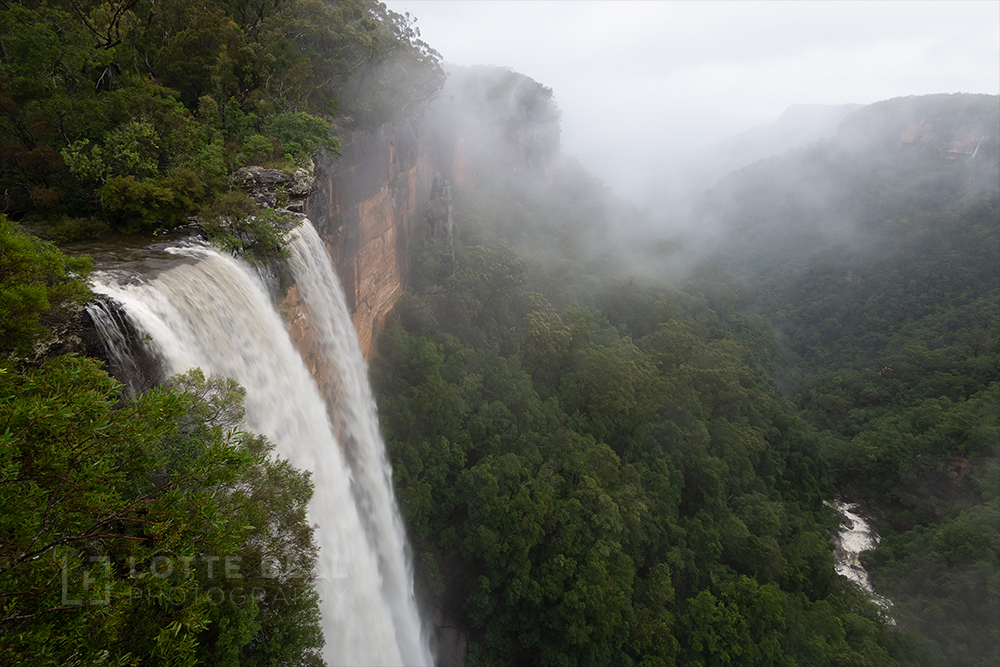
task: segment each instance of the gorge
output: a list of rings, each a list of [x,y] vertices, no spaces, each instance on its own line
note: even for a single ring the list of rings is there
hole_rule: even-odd
[[[326,588],[324,614],[328,634],[326,660],[332,664],[362,664],[374,655],[379,660],[396,662],[398,656],[402,664],[408,664],[411,660],[404,651],[407,638],[428,636],[434,633],[421,628],[416,615],[399,614],[397,610],[412,608],[413,584],[412,573],[405,559],[398,559],[398,555],[407,553],[405,545],[401,546],[402,523],[398,514],[390,509],[391,501],[390,482],[384,479],[388,470],[381,448],[370,449],[363,444],[378,440],[373,401],[369,392],[357,378],[365,376],[364,367],[344,363],[349,357],[359,362],[363,357],[372,357],[377,334],[387,321],[397,328],[394,335],[398,336],[399,316],[387,317],[389,312],[402,295],[408,272],[413,269],[409,263],[413,257],[411,245],[442,249],[444,239],[436,237],[428,217],[436,208],[420,206],[435,188],[430,187],[434,179],[426,176],[434,171],[435,166],[446,169],[451,168],[451,177],[457,180],[472,179],[468,173],[460,170],[477,163],[466,156],[460,161],[443,158],[448,154],[432,141],[428,141],[429,133],[427,127],[413,123],[398,127],[384,127],[376,133],[365,133],[352,137],[345,137],[345,155],[338,161],[320,161],[317,167],[317,187],[313,192],[306,209],[321,221],[317,226],[323,231],[327,240],[325,244],[309,224],[303,226],[298,237],[290,246],[293,283],[279,303],[278,310],[286,320],[285,330],[290,331],[293,348],[297,349],[298,357],[305,360],[305,366],[312,379],[302,380],[307,383],[315,382],[318,388],[320,410],[325,410],[331,427],[323,437],[328,444],[334,440],[344,447],[344,460],[335,462],[332,472],[324,471],[322,475],[316,470],[323,470],[323,464],[316,455],[303,456],[299,451],[292,460],[301,467],[315,471],[315,478],[319,487],[313,507],[313,516],[324,516],[327,510],[316,509],[326,502],[323,489],[326,485],[321,479],[339,485],[346,484],[350,491],[349,498],[341,494],[325,507],[343,507],[342,503],[349,502],[361,510],[346,529],[330,541],[329,535],[323,536],[323,519],[313,519],[321,524],[317,534],[327,553],[334,554],[332,562],[322,556],[321,567],[331,568],[334,588]],[[758,572],[757,576],[764,580],[770,577],[780,576],[782,565],[771,563],[768,559],[782,558],[767,550],[766,537],[740,537],[740,525],[754,526],[753,531],[768,530],[759,521],[758,516],[767,516],[775,510],[755,504],[762,502],[755,491],[748,491],[741,496],[755,508],[752,512],[739,510],[739,518],[734,517],[721,520],[731,522],[723,529],[731,533],[719,532],[724,538],[723,554],[739,567]],[[329,618],[334,618],[334,626],[340,623],[339,608],[329,609],[330,599],[337,598],[344,589],[337,587],[339,581],[366,581],[367,601],[362,603],[367,618],[391,619],[398,629],[393,633],[398,651],[382,652],[387,638],[376,639],[377,650],[367,644],[368,639],[360,642],[358,633],[351,633],[351,637],[345,637],[335,628],[329,627]],[[426,335],[427,328],[441,325],[425,323],[434,321],[447,322],[449,292],[441,289],[440,284],[447,284],[448,268],[440,268],[438,288],[432,283],[428,290],[426,278],[416,284],[417,294],[438,294],[439,302],[432,302],[428,296],[427,314],[415,318],[412,310],[403,310],[412,325],[422,321],[412,335]],[[471,625],[468,619],[461,618],[460,606],[453,604],[444,608],[445,617],[442,622],[435,618],[442,642],[452,646],[455,655],[464,655]],[[342,556],[338,546],[345,534],[357,536],[359,532],[364,534],[368,549],[357,556],[363,559],[374,558],[378,565],[376,569],[385,582],[374,585],[371,578],[373,571],[370,567],[360,567],[357,573],[343,569]],[[439,457],[446,454],[449,441],[461,441],[462,434],[446,430],[447,435],[437,446],[433,445],[423,452],[418,463],[414,464],[406,453],[406,449],[396,450],[396,457],[402,455],[404,483],[400,486],[411,502],[414,497],[410,485],[414,480],[409,470],[419,470],[421,466],[428,466]],[[629,296],[621,304],[601,306],[615,322],[625,323],[639,335],[644,331],[641,319],[643,311],[654,311],[658,307],[648,301],[644,307],[637,307],[630,313],[622,309],[634,296]],[[169,371],[181,370],[185,364],[196,364],[207,370],[212,369],[235,377],[245,384],[276,384],[272,380],[212,361],[191,359]],[[521,346],[518,354],[528,368],[545,382],[546,373],[558,375],[562,371],[558,366],[550,367],[531,350],[536,343],[516,339]],[[450,260],[459,264],[470,261],[470,248],[477,252],[478,244],[489,242],[483,230],[466,226],[461,231],[466,254]],[[452,390],[446,385],[429,385],[426,389],[419,384],[434,377],[433,371],[410,378],[416,384],[403,390],[418,395],[447,397]],[[185,263],[199,255],[198,265],[208,265],[221,259],[208,249],[189,248],[174,256],[185,257]],[[685,462],[673,464],[692,469],[684,474],[695,480],[703,480],[703,473],[696,468],[698,459],[702,454],[693,448],[686,450],[686,458],[676,460]],[[128,304],[128,293],[133,289],[127,286],[106,285],[102,288],[126,303],[126,309],[143,310],[141,300]],[[744,438],[753,443],[753,429],[740,436],[731,435],[719,436],[726,431],[713,431],[710,436],[713,447],[727,447],[724,443]],[[339,258],[338,270],[347,285],[346,298],[340,296],[327,267],[331,264],[330,256]],[[822,564],[818,555],[817,560],[809,564],[810,574],[797,576],[813,577],[818,582],[828,581],[821,572],[827,568],[832,574],[834,562]],[[736,555],[753,549],[766,555],[766,559],[755,565],[740,564]],[[484,372],[476,368],[477,362],[467,360],[476,358],[470,349],[455,357],[459,368],[469,363],[471,372]],[[694,382],[688,390],[703,397],[699,400],[707,401],[707,405],[726,405],[714,398],[704,398],[712,393]],[[261,422],[254,422],[252,417],[249,426],[268,435],[277,442],[281,442],[278,432]],[[566,391],[565,379],[557,388],[559,399],[570,405],[581,399]],[[621,441],[622,436],[602,426],[593,428],[610,442]],[[603,404],[591,398],[584,398],[584,403],[590,411],[609,410],[608,404]],[[190,341],[183,345],[184,355],[191,355],[198,345],[195,341],[204,334],[193,334]],[[702,568],[714,566],[705,564],[698,566],[685,565],[689,577],[701,576]],[[502,272],[493,277],[491,288],[499,295],[503,290]],[[684,349],[684,343],[670,343],[661,354],[672,355],[679,354],[674,349]],[[255,349],[259,342],[233,340],[238,348],[249,350]],[[435,407],[421,416],[428,420],[436,419],[437,411],[448,410],[433,402]],[[467,428],[467,433],[483,434],[483,427],[472,420]],[[459,210],[461,218],[468,224],[468,200],[463,200]],[[501,328],[497,335],[499,340],[517,330],[512,326]],[[223,292],[221,288],[209,289],[206,298],[218,299]],[[485,380],[469,379],[455,382],[465,391],[467,386]],[[337,316],[329,309],[338,304],[334,310],[342,313],[353,312],[353,321]],[[391,425],[398,416],[398,410],[390,403],[388,420]],[[447,494],[448,484],[440,484],[432,488],[434,494]],[[782,473],[791,477],[806,477],[810,474],[800,467],[795,473]],[[485,319],[473,329],[489,332],[489,319]],[[696,534],[699,529],[697,522],[684,523],[686,530]],[[379,360],[379,368],[384,369],[386,363],[395,363],[391,358],[394,354],[391,350],[400,348],[390,346],[390,360]],[[403,438],[398,428],[391,428],[393,440],[398,444]],[[417,653],[422,656],[419,660],[431,660],[424,643]],[[788,461],[800,461],[793,465],[804,466],[804,455],[794,454]],[[345,344],[352,348],[356,332],[361,341],[357,349],[338,349]],[[628,351],[627,342],[615,343],[624,355],[637,353]],[[160,334],[153,333],[154,347],[159,338],[174,336],[165,330]],[[620,334],[595,331],[591,335],[609,338]],[[451,283],[451,294],[460,294],[464,286]],[[247,405],[251,410],[260,409],[261,403],[254,404],[252,393]],[[445,586],[457,585],[462,579],[447,577]],[[497,211],[488,209],[479,210],[478,215],[497,215]],[[697,629],[689,626],[678,631],[685,632],[690,638]],[[271,301],[277,300],[274,290],[275,281],[270,278]],[[374,554],[389,553],[397,556],[387,561]],[[753,417],[759,419],[781,423],[778,417]],[[275,340],[286,334],[273,333],[266,336],[269,340]],[[837,590],[837,585],[818,583],[814,586],[827,586],[829,590]],[[761,462],[751,464],[747,462],[727,465],[762,466]],[[403,300],[406,308],[413,309],[414,300]],[[268,405],[278,405],[276,397],[262,402]],[[803,452],[810,452],[813,445],[802,443]],[[628,506],[625,497],[616,497],[616,502]],[[515,193],[511,201],[524,205],[517,197],[522,195]],[[516,404],[505,398],[504,405],[516,408]],[[169,319],[183,321],[187,317],[172,315]],[[480,445],[475,439],[470,445],[470,452]],[[764,599],[767,588],[754,593]],[[456,664],[442,659],[438,654],[439,664]],[[447,349],[455,342],[444,342],[441,349]],[[155,325],[144,325],[140,327],[150,332]],[[229,343],[217,342],[217,346],[224,350]],[[651,338],[643,345],[653,345],[656,338]],[[481,525],[466,529],[473,531],[482,530]],[[492,436],[476,435],[488,442]],[[702,547],[711,553],[713,547],[709,544]],[[344,478],[342,473],[345,469],[349,471],[349,478]],[[284,368],[288,363],[287,359],[277,365]],[[449,501],[440,499],[441,506],[447,506]],[[480,414],[489,414],[485,408],[479,408]],[[627,423],[621,415],[612,418]],[[516,230],[508,229],[509,233],[516,238]],[[335,649],[330,642],[331,637],[339,648]],[[774,567],[772,571],[753,568]],[[316,407],[315,396],[308,400]],[[723,428],[715,422],[711,429]],[[673,373],[684,373],[678,366]],[[426,546],[424,552],[419,557],[427,558]],[[456,142],[452,145],[462,146],[466,142]],[[184,292],[193,292],[195,288],[180,290]],[[428,542],[425,531],[422,544]],[[514,169],[502,173],[518,173]],[[435,443],[433,436],[426,443]],[[244,328],[251,330],[252,326],[248,323]],[[489,314],[483,313],[480,317],[487,318]],[[286,412],[288,408],[282,407],[279,411]],[[661,648],[669,649],[669,642]],[[492,558],[486,553],[481,558]],[[286,448],[283,453],[292,456]],[[763,604],[762,601],[745,604]],[[509,205],[510,201],[504,201],[503,206]],[[796,568],[807,567],[799,563]],[[508,349],[518,349],[512,344]],[[571,374],[570,381],[577,382]],[[224,334],[223,339],[233,338]],[[715,306],[722,310],[727,306]],[[640,382],[634,378],[628,382]],[[596,452],[587,455],[597,457]],[[427,568],[426,561],[420,567]],[[259,283],[254,289],[261,290]],[[160,274],[162,268],[153,272]],[[196,318],[208,321],[207,317]],[[390,605],[386,600],[395,600]],[[227,264],[233,262],[226,257]],[[747,451],[753,451],[751,444]],[[546,521],[560,521],[554,518]],[[437,149],[427,149],[436,145]],[[446,261],[440,267],[446,267]],[[301,363],[296,360],[293,365]]]
[[[1000,98],[968,93],[896,98],[858,108],[800,108],[766,131],[666,164],[654,141],[665,121],[627,129],[625,108],[590,127],[591,139],[614,138],[631,157],[619,169],[660,193],[639,209],[562,150],[557,94],[543,84],[504,66],[446,67],[412,22],[373,0],[27,1],[0,5],[0,665],[90,664],[249,667],[276,665],[754,665],[991,666],[999,647],[1000,502]],[[873,587],[893,603],[890,618],[863,586],[837,574],[847,525],[828,502],[860,503],[880,539],[862,557]],[[640,159],[626,129],[650,139],[651,160]],[[624,99],[611,88],[589,90],[593,103]]]

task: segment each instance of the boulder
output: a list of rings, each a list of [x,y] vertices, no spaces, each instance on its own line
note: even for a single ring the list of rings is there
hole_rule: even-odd
[[[243,189],[263,208],[271,208],[281,212],[301,214],[304,210],[306,200],[312,189],[315,178],[313,174],[313,166],[311,162],[306,168],[299,168],[290,173],[279,169],[271,169],[259,166],[249,166],[238,169],[233,176],[235,183]]]

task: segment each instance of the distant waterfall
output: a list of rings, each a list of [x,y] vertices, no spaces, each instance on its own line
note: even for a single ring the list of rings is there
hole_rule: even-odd
[[[364,363],[336,280],[322,244],[307,222],[292,244],[291,264],[331,362],[341,373],[342,396],[338,404],[349,440],[343,450],[336,440],[325,403],[258,277],[244,264],[206,247],[167,248],[167,252],[189,259],[151,277],[122,279],[112,272],[97,272],[94,289],[119,301],[139,328],[149,335],[169,375],[198,366],[207,373],[232,377],[246,388],[246,428],[267,436],[294,466],[312,471],[315,491],[309,510],[309,520],[320,525],[315,536],[320,547],[318,577],[325,641],[324,657],[330,665],[417,665],[433,663],[417,614],[401,522],[393,498],[390,473],[379,432]]]

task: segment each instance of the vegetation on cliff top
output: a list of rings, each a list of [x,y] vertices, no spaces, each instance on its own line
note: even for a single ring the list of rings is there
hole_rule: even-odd
[[[418,112],[444,81],[438,54],[421,41],[412,20],[369,0],[276,0],[248,2],[178,0],[165,7],[145,0],[55,0],[0,4],[0,209],[13,219],[31,224],[55,240],[70,240],[113,230],[131,232],[173,227],[227,190],[229,173],[245,163],[289,165],[320,148],[338,149],[328,130],[335,113],[356,127],[370,127]]]

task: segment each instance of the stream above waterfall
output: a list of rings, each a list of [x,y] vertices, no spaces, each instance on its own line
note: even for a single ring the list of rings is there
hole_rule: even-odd
[[[62,246],[62,250],[72,255],[87,254],[93,259],[96,271],[107,271],[120,275],[130,274],[148,279],[155,277],[159,272],[167,270],[183,263],[194,263],[195,259],[180,254],[169,252],[169,248],[201,243],[191,231],[178,231],[155,237],[141,234],[112,236],[99,239],[76,242]]]

